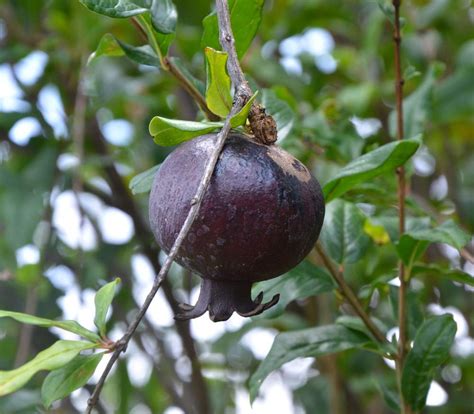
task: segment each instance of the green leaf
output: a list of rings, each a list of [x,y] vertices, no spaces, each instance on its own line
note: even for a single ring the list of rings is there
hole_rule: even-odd
[[[359,260],[365,253],[370,245],[370,238],[364,231],[364,225],[367,218],[358,207],[352,203],[337,199],[326,205],[325,218],[320,238],[322,245],[331,258],[336,262],[340,264],[347,263],[353,263]]]
[[[123,18],[130,17],[149,11],[152,4],[152,0],[80,0],[81,3],[94,12],[114,18]]]
[[[402,375],[402,392],[406,401],[415,411],[419,411],[425,406],[427,394],[431,383],[434,377],[436,369],[446,360],[449,355],[449,351],[454,339],[457,327],[451,314],[439,315],[426,320],[419,329],[416,335],[413,347],[407,356]]]
[[[98,290],[95,296],[95,315],[94,322],[95,326],[99,329],[99,332],[102,338],[105,338],[106,334],[106,318],[108,310],[111,304],[115,294],[116,286],[121,282],[120,278],[116,278],[113,282],[108,283]]]
[[[154,138],[155,143],[164,146],[169,146],[176,145],[196,137],[213,131],[223,126],[223,122],[200,122],[177,120],[155,116],[151,121],[149,127],[149,132]]]
[[[166,35],[174,33],[176,28],[177,16],[176,8],[171,0],[80,0],[81,3],[94,12],[113,18],[128,18],[146,13],[148,19],[151,19],[151,23],[154,29],[159,33]]]
[[[403,105],[404,119],[404,137],[412,137],[423,132],[425,123],[431,110],[433,89],[439,72],[442,72],[437,65],[431,65],[426,74],[421,84],[411,95],[404,99]],[[392,137],[396,137],[396,111],[391,111],[389,118],[389,129]]]
[[[75,321],[69,320],[63,321],[59,321],[51,320],[30,315],[16,312],[6,311],[0,310],[0,318],[5,317],[9,317],[23,323],[37,326],[50,328],[51,327],[56,327],[76,334],[92,342],[96,343],[100,341],[100,337],[95,333],[85,328],[81,325]]]
[[[237,127],[245,125],[250,110],[255,99],[258,94],[258,91],[256,91],[240,111],[232,117],[230,121],[232,129],[233,128],[237,128]]]
[[[113,35],[109,33],[105,33],[100,40],[98,45],[95,51],[89,56],[88,63],[89,64],[98,57],[103,56],[116,57],[123,56],[124,52],[118,43]]]
[[[209,109],[214,113],[222,118],[226,117],[232,108],[231,85],[231,81],[226,69],[227,57],[227,53],[217,51],[208,47],[205,50],[207,79],[206,92],[206,102]]]
[[[102,352],[90,355],[78,355],[66,365],[49,373],[43,383],[41,390],[42,400],[47,409],[55,401],[62,399],[70,394],[77,389],[83,387],[94,373],[104,354]]]
[[[0,396],[11,393],[17,390],[27,383],[33,375],[42,370],[55,370],[65,365],[82,351],[98,346],[89,342],[60,340],[47,349],[41,352],[33,359],[24,365],[14,370],[8,371],[0,371]]]
[[[131,60],[140,64],[151,66],[160,67],[160,62],[159,58],[150,46],[146,45],[138,47],[132,46],[117,39],[109,33],[104,35],[100,41],[96,51],[91,54],[88,60],[88,65],[100,56],[110,56],[114,57],[126,55]]]
[[[413,266],[412,271],[412,275],[421,275],[436,276],[448,279],[458,283],[465,284],[470,286],[474,286],[474,278],[471,274],[466,273],[459,269],[444,268],[436,264],[425,264],[421,265],[417,265]]]
[[[153,0],[150,10],[151,12],[151,21],[153,26],[159,33],[166,34],[170,34],[175,32],[177,20],[177,13],[176,8],[172,0]]]
[[[242,58],[249,47],[259,27],[262,17],[262,12],[264,4],[264,0],[229,0],[229,6],[231,25],[235,40],[235,46],[239,59]],[[217,16],[215,11],[203,19],[204,32],[201,41],[201,48],[210,47],[216,49],[220,49],[219,34]]]
[[[357,185],[389,171],[393,171],[397,167],[404,164],[416,151],[420,144],[419,136],[415,138],[393,142],[382,146],[355,159],[343,168],[328,182],[324,185],[323,190],[326,202],[340,196]]]
[[[132,193],[133,194],[146,193],[151,190],[152,185],[155,175],[159,168],[161,164],[159,164],[133,177],[129,184],[129,187]]]
[[[147,34],[148,39],[149,43],[153,48],[155,52],[159,55],[160,61],[162,60],[162,57],[167,55],[170,46],[175,37],[175,33],[167,34],[159,33],[154,29],[150,14],[146,13],[138,16],[137,20]]]
[[[445,243],[450,245],[459,250],[467,244],[470,240],[470,236],[461,229],[459,227],[454,221],[448,220],[436,228],[416,230],[405,233],[400,239],[397,245],[397,250],[400,257],[407,266],[409,266],[421,256],[430,243]]]
[[[273,371],[281,367],[283,364],[299,357],[315,357],[344,351],[355,348],[363,348],[372,342],[370,338],[363,334],[339,325],[329,325],[297,331],[282,333],[276,337],[269,353],[252,376],[249,385],[250,395],[252,402],[257,397],[258,391],[265,378]]]
[[[289,104],[285,101],[279,98],[273,90],[268,89],[264,89],[262,95],[262,104],[266,110],[275,120],[277,124],[278,136],[279,143],[286,138],[290,132],[293,126],[295,118],[295,115]]]
[[[262,317],[271,318],[278,316],[283,313],[287,305],[292,301],[296,299],[303,299],[315,295],[333,290],[336,287],[330,275],[322,268],[315,266],[310,262],[305,260],[296,267],[284,275],[277,278],[257,283],[252,290],[257,295],[261,290],[264,294],[263,302],[270,300],[274,295],[279,294],[280,296],[279,302],[274,306],[266,311]]]
[[[336,324],[341,325],[347,328],[364,334],[368,337],[374,339],[371,343],[367,344],[364,348],[370,350],[379,354],[383,356],[390,354],[395,354],[397,350],[395,346],[390,343],[386,343],[382,344],[377,341],[373,336],[364,323],[361,318],[354,316],[345,315],[339,316],[336,320]],[[387,329],[385,325],[378,319],[371,317],[372,321],[382,333],[386,333]]]

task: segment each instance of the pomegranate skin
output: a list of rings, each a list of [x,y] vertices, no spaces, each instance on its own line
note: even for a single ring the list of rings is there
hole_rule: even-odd
[[[225,312],[221,310],[226,304],[217,305],[220,315],[214,314],[214,320],[226,320],[234,310],[247,315],[256,305],[265,306],[254,302],[249,303],[251,283],[280,276],[297,265],[309,252],[318,238],[324,218],[324,202],[320,186],[304,165],[285,151],[274,145],[268,146],[259,144],[240,134],[230,134],[225,145],[196,218],[176,258],[177,262],[207,280],[218,282],[214,284],[206,283],[208,292],[202,292],[201,309],[197,310],[187,305],[183,307],[192,318],[209,310],[213,319],[210,303],[215,301],[227,284],[235,292],[247,292],[229,297],[229,293],[221,295],[234,304],[229,305]],[[157,172],[150,195],[149,210],[151,227],[158,243],[165,252],[169,252],[186,218],[211,152],[215,146],[216,134],[208,134],[187,142],[170,154]],[[239,303],[240,296],[249,296]]]

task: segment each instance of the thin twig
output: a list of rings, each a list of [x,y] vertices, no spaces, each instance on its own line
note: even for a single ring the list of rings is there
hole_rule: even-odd
[[[319,242],[316,242],[315,249],[326,267],[340,288],[343,295],[346,300],[352,307],[356,313],[362,320],[374,337],[382,344],[387,342],[385,337],[370,318],[359,301],[357,297],[345,280],[341,272],[338,271],[326,254]]]
[[[407,330],[407,313],[406,299],[408,284],[405,274],[405,267],[401,259],[399,262],[399,278],[400,284],[398,302],[399,336],[397,361],[396,361],[402,413],[407,414],[411,412],[410,407],[405,403],[401,389],[401,377],[408,345]],[[403,103],[403,87],[404,81],[402,76],[400,47],[401,45],[400,14],[401,0],[393,0],[394,12],[394,30],[393,34],[394,46],[394,60],[396,80],[395,81],[396,103],[397,137],[398,140],[403,140],[404,136]],[[401,238],[405,231],[405,209],[406,187],[405,171],[404,166],[400,166],[397,170],[398,180],[398,200],[399,232]]]
[[[34,326],[27,324],[23,324],[21,328],[18,342],[18,346],[14,364],[15,367],[19,367],[25,363],[29,355],[31,345],[32,337]],[[33,287],[29,288],[27,293],[24,310],[25,314],[33,315],[37,314],[36,313],[38,302],[38,285],[34,285]]]
[[[186,219],[159,273],[155,278],[152,288],[146,298],[145,301],[124,335],[115,344],[114,351],[89,400],[86,412],[87,414],[91,413],[98,400],[106,379],[112,368],[122,352],[126,350],[128,344],[148,309],[154,297],[159,289],[173,262],[197,215],[214,170],[228,134],[231,128],[230,122],[232,117],[245,105],[249,98],[248,92],[237,80],[234,84],[235,92],[235,97],[232,109],[227,117],[221,130],[216,137],[216,143],[199,184],[198,188],[195,195],[191,201],[191,207]],[[218,15],[219,29],[221,34],[226,33],[232,37],[232,46],[234,45],[233,38],[230,27],[230,21],[227,6],[221,15]],[[218,0],[217,4],[222,6],[224,3]]]
[[[152,265],[156,275],[161,270],[157,258],[160,250],[152,242],[153,238],[130,192],[113,163],[103,163],[103,168],[114,197],[108,195],[86,183],[84,185],[87,192],[92,192],[107,204],[120,209],[131,216],[134,226],[136,236],[141,245],[141,249]],[[194,339],[191,335],[189,321],[184,321],[176,325],[176,329],[182,341],[185,354],[191,360],[191,381],[190,385],[194,402],[198,413],[205,414],[209,413],[209,394],[206,383],[203,377],[200,362],[195,347]],[[94,149],[104,159],[111,159],[106,143],[101,134],[97,121],[96,120],[88,125],[90,129],[87,134],[94,138]],[[178,312],[179,308],[173,294],[173,290],[170,283],[165,278],[161,288],[174,313]]]

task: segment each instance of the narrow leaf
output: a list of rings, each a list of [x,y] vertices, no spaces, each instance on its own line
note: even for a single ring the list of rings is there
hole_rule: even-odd
[[[0,371],[0,396],[11,393],[17,390],[27,383],[33,375],[42,370],[55,370],[65,365],[83,350],[90,349],[98,346],[89,342],[60,340],[47,349],[39,353],[35,358],[24,365],[12,371]]]
[[[262,12],[264,4],[264,0],[230,0],[229,5],[231,25],[235,40],[235,46],[239,58],[242,58],[249,47],[259,27],[262,17]],[[219,34],[217,16],[215,11],[203,19],[204,32],[201,41],[202,48],[209,47],[216,49],[220,49]]]
[[[416,335],[413,347],[407,356],[404,367],[402,377],[402,392],[407,403],[416,411],[421,410],[425,405],[428,391],[436,370],[447,358],[456,333],[456,325],[451,314],[445,314],[427,319],[419,329]]]
[[[231,85],[231,81],[226,69],[227,57],[227,53],[217,51],[209,47],[205,49],[207,78],[206,93],[206,102],[209,109],[218,116],[225,118],[232,108]]]
[[[324,223],[321,233],[320,239],[322,244],[329,255],[333,260],[340,264],[347,263],[353,263],[359,260],[365,253],[370,245],[371,239],[364,231],[364,226],[366,218],[360,209],[354,204],[341,199],[337,199],[327,204]]]
[[[459,269],[455,269],[445,268],[435,264],[428,264],[418,265],[418,264],[412,267],[412,275],[422,275],[435,276],[445,278],[458,283],[469,285],[474,287],[474,276]]]
[[[159,145],[166,146],[176,145],[196,137],[213,131],[223,126],[223,122],[200,122],[176,120],[155,116],[151,121],[149,127],[150,134],[154,137],[154,141]]]
[[[88,63],[89,64],[97,58],[101,56],[107,56],[114,57],[123,56],[124,52],[117,42],[115,38],[112,34],[108,33],[103,35],[95,51],[89,56]]]
[[[406,233],[401,237],[397,246],[397,250],[400,257],[406,265],[410,265],[423,254],[430,242],[431,243],[444,243],[452,246],[459,250],[467,244],[470,240],[470,236],[461,229],[459,227],[454,221],[448,220],[436,228],[415,230]]]
[[[153,27],[160,33],[165,34],[170,34],[175,32],[177,20],[177,13],[176,8],[172,0],[153,0],[152,5],[150,9],[151,13],[151,19]]]
[[[96,50],[96,51],[91,54],[88,60],[88,64],[89,64],[99,57],[104,56],[115,57],[126,56],[131,60],[137,63],[151,66],[160,67],[160,62],[159,58],[150,46],[146,45],[137,47],[128,44],[117,39],[109,33],[107,33],[102,37]]]
[[[357,185],[389,171],[393,171],[397,167],[404,164],[416,151],[420,144],[419,137],[415,138],[389,143],[359,157],[351,162],[343,168],[328,182],[324,185],[323,190],[325,196],[326,202],[340,196]]]
[[[113,282],[108,283],[98,290],[95,296],[95,314],[94,323],[99,330],[99,332],[102,338],[105,338],[106,330],[106,318],[108,310],[111,304],[115,294],[116,287],[120,282],[120,278],[116,278]]]
[[[150,192],[154,178],[161,164],[159,164],[133,177],[129,184],[129,187],[133,195],[134,194],[145,193]]]
[[[0,318],[5,317],[9,317],[23,323],[49,328],[52,327],[56,327],[76,334],[92,342],[96,343],[100,341],[100,337],[96,333],[89,330],[85,328],[81,325],[75,321],[70,320],[62,321],[51,320],[30,315],[16,312],[6,311],[0,310]]]
[[[259,389],[265,378],[273,371],[279,368],[285,363],[299,357],[313,357],[335,353],[355,348],[363,348],[372,342],[370,338],[363,334],[339,325],[328,325],[315,328],[283,333],[277,336],[268,355],[262,362],[250,379],[250,396],[252,401],[257,397]]]
[[[130,17],[149,11],[153,0],[80,0],[81,3],[94,12],[114,18],[123,18]]]
[[[102,352],[90,355],[78,355],[66,365],[49,373],[43,383],[41,390],[41,395],[44,406],[48,409],[53,402],[64,398],[77,389],[83,387],[94,373],[104,354]]]
[[[262,318],[272,318],[278,316],[283,313],[287,305],[292,301],[296,299],[302,299],[322,293],[331,291],[336,288],[333,280],[329,274],[323,269],[314,265],[308,261],[304,261],[286,274],[277,278],[257,283],[252,289],[256,297],[262,291],[264,294],[263,302],[270,300],[274,295],[279,294],[280,296],[279,302],[274,306],[266,311]]]

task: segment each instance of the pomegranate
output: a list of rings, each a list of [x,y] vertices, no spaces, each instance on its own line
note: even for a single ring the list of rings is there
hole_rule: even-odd
[[[325,208],[321,189],[317,181],[303,164],[278,146],[258,144],[242,134],[230,133],[215,169],[197,217],[181,247],[176,259],[178,263],[197,274],[203,279],[199,298],[195,306],[181,304],[182,311],[175,319],[188,319],[200,316],[208,310],[212,321],[226,321],[234,311],[243,316],[257,315],[277,303],[279,294],[267,303],[262,303],[263,293],[259,294],[254,302],[251,298],[251,286],[255,282],[277,277],[297,265],[311,250],[319,235],[323,221]],[[149,199],[149,212],[151,227],[158,243],[165,252],[169,252],[185,220],[212,150],[215,146],[216,134],[207,134],[185,143],[169,155],[156,174]]]

